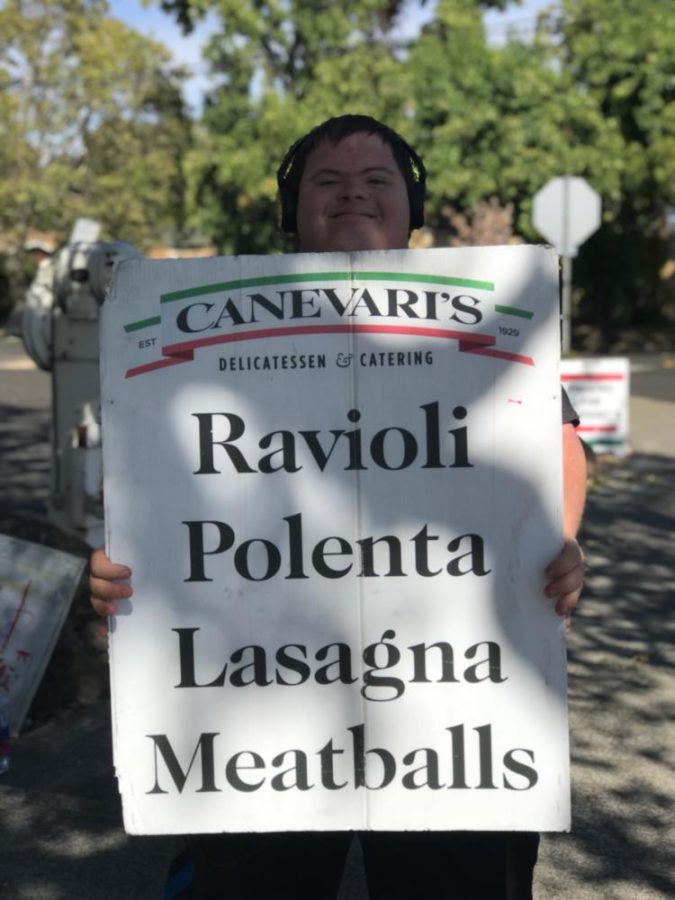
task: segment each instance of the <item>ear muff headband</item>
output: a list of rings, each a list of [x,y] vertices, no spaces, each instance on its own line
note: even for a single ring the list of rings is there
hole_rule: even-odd
[[[297,233],[297,204],[300,181],[307,157],[316,144],[314,140],[314,133],[310,132],[291,146],[278,169],[277,176],[282,211],[281,227],[284,232]],[[397,164],[402,168],[407,188],[410,212],[410,230],[424,226],[424,205],[426,193],[426,170],[420,156],[402,138],[398,137],[399,145],[395,147],[385,140],[392,148]]]

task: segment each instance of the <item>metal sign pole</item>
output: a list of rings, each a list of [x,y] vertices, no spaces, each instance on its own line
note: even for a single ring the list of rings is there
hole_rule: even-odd
[[[601,198],[583,178],[567,174],[550,179],[533,197],[533,224],[538,231],[559,250],[562,266],[562,348],[564,353],[569,353],[571,346],[571,308],[572,258],[577,255],[577,248],[601,225]]]
[[[562,260],[562,352],[565,354],[569,352],[571,343],[571,271],[572,265],[569,253],[570,241],[570,177],[568,173],[563,179],[562,229],[563,237],[561,252]]]
[[[569,353],[571,349],[571,297],[572,275],[572,258],[566,254],[561,257],[562,269],[562,350],[563,354]]]

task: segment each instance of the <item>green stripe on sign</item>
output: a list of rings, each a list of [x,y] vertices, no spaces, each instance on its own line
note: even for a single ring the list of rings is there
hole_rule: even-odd
[[[158,316],[127,324],[124,327],[125,332],[129,333],[160,324],[162,319]]]
[[[408,283],[423,283],[447,285],[491,291],[495,291],[493,282],[445,276],[408,273],[359,271],[349,272],[317,272],[288,275],[262,276],[255,278],[240,279],[227,282],[204,285],[165,294],[160,297],[163,303],[237,289],[269,285],[310,282],[319,280],[326,281],[350,281],[354,279],[403,282]]]
[[[492,282],[458,278],[447,276],[429,275],[409,273],[365,272],[354,272],[353,276],[366,280],[385,280],[407,282],[417,282],[433,284],[445,284],[453,286],[466,287],[490,291],[494,291],[494,283]]]
[[[495,307],[496,312],[501,313],[506,315],[510,315],[522,318],[529,319],[533,318],[533,312],[531,311],[509,306],[507,306],[496,304]]]

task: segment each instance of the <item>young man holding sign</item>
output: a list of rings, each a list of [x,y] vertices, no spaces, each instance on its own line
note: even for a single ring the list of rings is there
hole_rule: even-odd
[[[282,228],[297,233],[299,252],[394,250],[407,248],[410,231],[422,225],[426,173],[421,159],[394,131],[366,116],[344,116],[327,121],[292,146],[277,172],[282,202]],[[495,900],[531,897],[531,878],[536,855],[536,835],[464,832],[368,832],[362,838],[371,900],[392,900],[397,897],[484,898]],[[350,835],[319,832],[217,836],[194,839],[191,843],[192,856],[197,865],[192,891],[168,896],[242,898],[301,898],[325,900],[335,897]],[[564,397],[562,433],[564,490],[564,544],[557,558],[547,567],[545,592],[560,616],[571,616],[583,584],[583,556],[576,539],[585,497],[585,459],[574,428],[575,414]],[[92,603],[99,615],[114,615],[116,600],[130,598],[129,568],[111,562],[100,549],[92,555],[91,576]]]

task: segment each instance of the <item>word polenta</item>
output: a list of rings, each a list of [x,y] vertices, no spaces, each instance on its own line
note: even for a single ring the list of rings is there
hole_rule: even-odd
[[[329,579],[343,578],[352,572],[357,577],[406,577],[412,572],[427,578],[445,574],[455,577],[471,574],[485,577],[491,570],[485,565],[485,546],[481,536],[473,533],[458,535],[446,544],[447,557],[439,560],[436,545],[441,536],[429,532],[429,524],[425,525],[404,543],[399,536],[390,534],[357,538],[353,543],[340,535],[329,535],[318,540],[309,553],[305,553],[306,543],[301,512],[282,518],[287,525],[284,543],[280,545],[265,537],[248,538],[238,543],[236,533],[230,524],[216,520],[195,520],[182,522],[188,529],[190,573],[185,582],[205,582],[214,580],[206,574],[205,557],[233,551],[232,558],[236,574],[249,581],[266,581],[278,575],[283,563],[287,564],[286,579],[307,579],[309,567],[319,576]],[[358,561],[355,571],[353,557]]]

